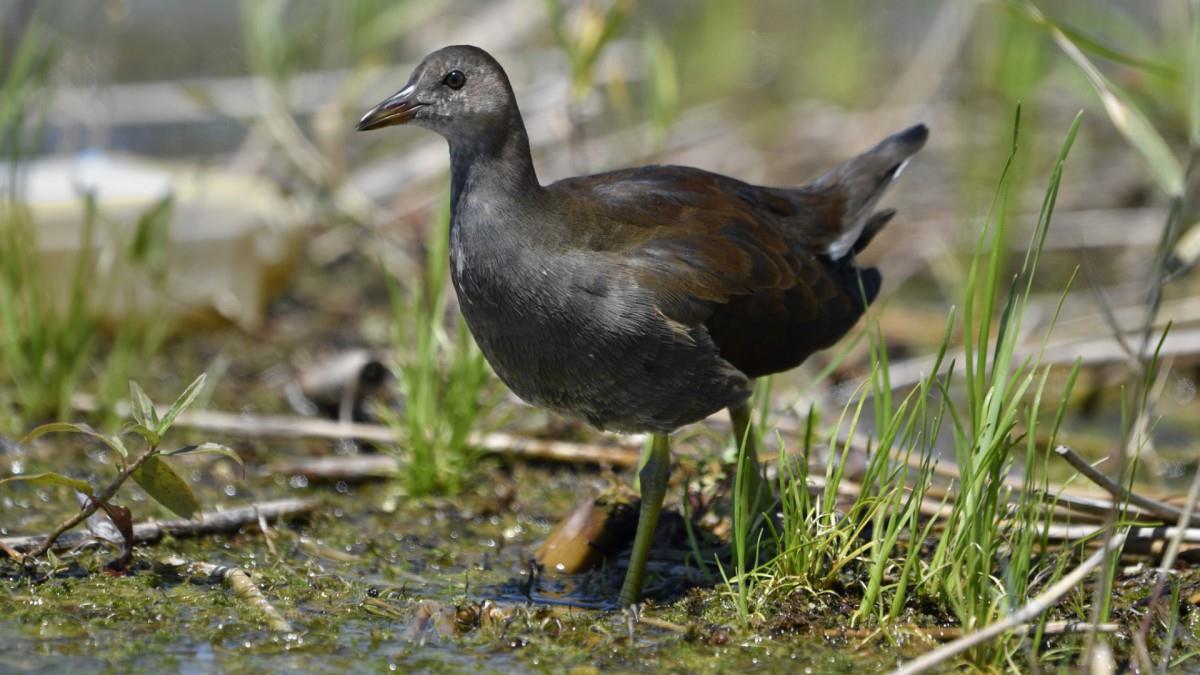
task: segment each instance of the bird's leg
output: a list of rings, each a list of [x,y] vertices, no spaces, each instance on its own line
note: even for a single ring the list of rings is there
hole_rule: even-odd
[[[641,473],[645,466],[650,461],[657,438],[657,434],[650,434],[647,438],[641,450],[637,466],[637,471],[634,476],[633,483],[633,488],[640,496],[641,492]]]
[[[619,597],[619,603],[623,606],[629,606],[637,602],[640,596],[650,549],[657,526],[668,482],[670,465],[669,440],[667,434],[654,434],[648,452],[645,456],[638,474],[641,496],[641,503],[638,524],[628,568]]]
[[[756,435],[751,423],[751,408],[748,401],[729,408],[735,443],[743,460],[735,469],[739,472],[745,472],[745,478],[735,475],[735,481],[744,481],[745,490],[741,494],[745,514],[753,521],[760,515],[767,516],[772,503],[770,492],[766,484],[761,466],[758,459]]]

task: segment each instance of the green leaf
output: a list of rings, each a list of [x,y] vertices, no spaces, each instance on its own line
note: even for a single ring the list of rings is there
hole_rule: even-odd
[[[244,473],[244,462],[238,453],[232,449],[224,445],[211,442],[207,442],[199,445],[188,445],[167,453],[163,453],[164,456],[177,456],[187,454],[218,454],[229,458],[233,460],[241,467]]]
[[[11,476],[0,480],[0,485],[10,482],[28,482],[38,485],[53,485],[69,487],[88,496],[94,496],[91,485],[86,481],[69,477],[55,472],[45,472],[37,474]]]
[[[98,439],[123,457],[128,457],[128,451],[119,437],[102,434],[85,425],[59,422],[41,425],[30,431],[19,443],[23,444],[48,433],[61,432],[80,433]]]
[[[151,456],[132,475],[133,479],[154,499],[181,517],[190,518],[199,508],[199,503],[193,491],[184,479],[166,462],[158,456]]]
[[[128,432],[136,433],[144,439],[149,446],[157,446],[161,439],[160,433],[148,427],[141,423],[136,424],[128,425],[123,431],[123,433]]]
[[[140,424],[148,428],[157,428],[159,422],[157,412],[152,401],[138,384],[131,380],[129,384],[131,399],[131,406],[134,419]]]
[[[207,375],[203,373],[195,379],[175,401],[161,419],[156,432],[162,436],[171,426],[177,417],[193,403],[200,394],[206,381]]]
[[[166,271],[169,231],[173,201],[172,195],[167,195],[152,205],[139,216],[129,248],[130,259],[157,276]]]

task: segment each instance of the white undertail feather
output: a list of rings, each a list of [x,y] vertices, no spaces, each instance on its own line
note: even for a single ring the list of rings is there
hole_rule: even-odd
[[[852,251],[875,214],[875,208],[882,196],[901,173],[913,155],[924,145],[928,135],[928,129],[921,123],[885,138],[873,148],[845,162],[829,172],[816,182],[841,191],[846,201],[844,230],[827,248],[828,255],[835,260],[841,259]]]
[[[848,254],[860,237],[867,223],[875,212],[875,207],[888,188],[900,175],[911,159],[905,159],[896,168],[886,183],[876,190],[859,211],[857,216],[842,234],[827,247],[827,254],[834,260],[839,260]]]

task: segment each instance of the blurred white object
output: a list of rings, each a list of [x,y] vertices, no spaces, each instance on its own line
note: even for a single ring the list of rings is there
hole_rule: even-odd
[[[104,320],[116,321],[134,314],[163,313],[194,320],[215,313],[250,330],[261,323],[270,280],[287,268],[301,217],[291,201],[282,196],[274,184],[259,177],[235,173],[219,168],[206,168],[90,152],[71,158],[33,160],[21,165],[21,190],[36,230],[41,287],[48,301],[64,307],[69,297],[77,257],[84,248],[85,194],[94,193],[98,216],[93,225],[92,244],[96,274],[94,286],[88,288],[90,302]],[[140,217],[169,195],[172,199],[168,225],[165,285],[141,267],[128,265],[125,253]]]

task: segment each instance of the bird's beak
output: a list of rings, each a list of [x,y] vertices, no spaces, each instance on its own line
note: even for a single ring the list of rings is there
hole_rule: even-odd
[[[363,116],[355,127],[359,131],[371,130],[406,123],[414,117],[415,111],[424,104],[415,99],[415,86],[410,84],[372,109]]]

